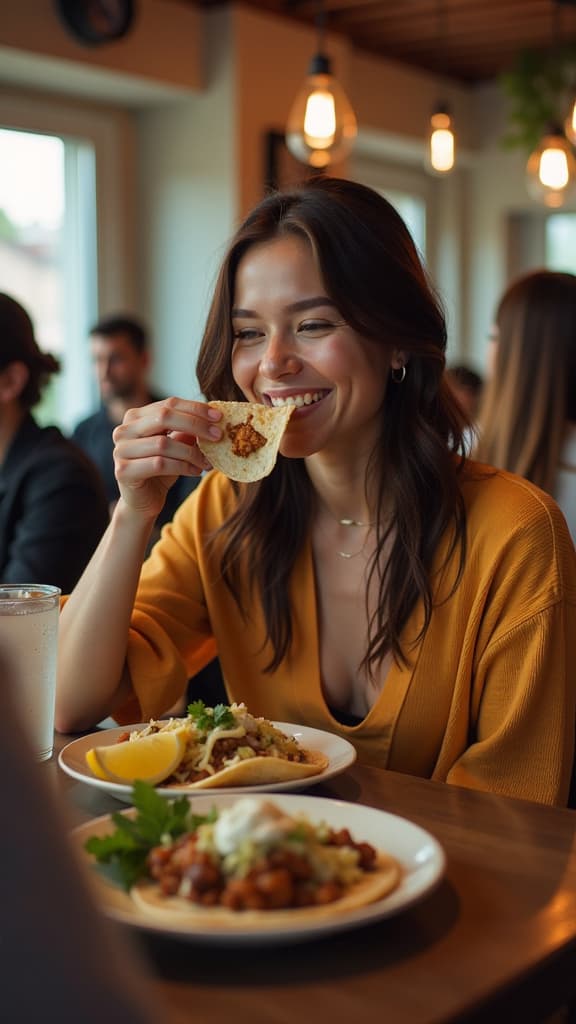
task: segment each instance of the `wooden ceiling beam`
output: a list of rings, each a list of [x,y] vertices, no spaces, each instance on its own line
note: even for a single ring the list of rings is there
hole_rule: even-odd
[[[468,82],[493,78],[509,68],[520,50],[547,49],[556,39],[576,42],[576,0],[570,0],[570,6],[560,5],[559,0],[323,0],[326,28],[345,37],[358,49]],[[314,25],[320,0],[243,0],[248,6],[308,25]],[[224,0],[185,0],[193,6],[211,7]]]

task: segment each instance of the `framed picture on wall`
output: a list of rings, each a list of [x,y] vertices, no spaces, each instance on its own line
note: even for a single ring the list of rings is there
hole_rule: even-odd
[[[299,183],[308,179],[316,173],[306,164],[299,161],[291,154],[286,145],[284,133],[276,130],[270,130],[265,134],[264,187],[266,192],[278,188],[288,187]]]

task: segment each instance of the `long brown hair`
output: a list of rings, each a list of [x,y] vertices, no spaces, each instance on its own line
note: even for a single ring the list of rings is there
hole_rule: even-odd
[[[498,336],[496,357],[480,415],[479,441],[477,455],[481,460],[519,474],[553,495],[567,420],[576,421],[576,275],[539,269],[523,276],[512,283],[500,300],[495,319]]]
[[[368,472],[376,478],[377,509],[393,508],[393,524],[378,515],[376,554],[368,572],[378,581],[378,605],[369,625],[369,644],[363,663],[372,675],[389,649],[399,661],[407,660],[400,642],[401,631],[419,598],[424,604],[426,630],[432,610],[431,567],[439,542],[448,529],[452,529],[447,561],[459,550],[458,579],[465,554],[465,514],[457,477],[462,447],[462,419],[443,379],[446,339],[445,320],[405,224],[391,204],[375,191],[354,182],[331,178],[317,178],[290,191],[272,193],[259,204],[235,233],[218,278],[197,363],[198,382],[207,399],[241,400],[245,397],[234,382],[230,365],[233,340],[231,317],[235,278],[239,262],[250,247],[289,232],[298,233],[312,244],[328,295],[337,303],[340,315],[355,330],[389,348],[401,348],[408,357],[406,377],[400,385],[389,380],[382,409],[380,438],[373,452]],[[314,497],[304,460],[279,457],[272,475],[255,484],[240,486],[238,507],[224,527],[221,570],[240,607],[242,571],[259,594],[274,654],[268,667],[272,672],[289,653],[293,632],[289,587],[294,563],[309,533]],[[389,560],[382,555],[389,536],[394,535]]]

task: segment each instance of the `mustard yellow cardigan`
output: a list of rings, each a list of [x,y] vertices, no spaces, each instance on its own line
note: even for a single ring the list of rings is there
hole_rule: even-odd
[[[263,643],[264,625],[260,606],[244,595],[245,622],[212,561],[206,536],[226,519],[235,501],[229,480],[213,470],[180,508],[143,567],[130,633],[128,659],[135,697],[114,716],[122,723],[141,721],[165,712],[184,692],[188,679],[218,650],[230,700],[244,701],[254,715],[316,727],[348,738],[357,749],[359,762],[459,785],[549,803],[566,803],[573,756],[576,707],[576,554],[564,518],[553,500],[520,477],[471,463],[461,486],[467,510],[468,551],[463,578],[451,597],[452,572],[434,573],[435,607],[424,639],[411,648],[422,622],[422,607],[417,605],[402,635],[411,661],[409,667],[392,666],[376,703],[359,726],[344,726],[330,714],[321,687],[315,583],[311,547],[306,544],[298,559],[290,586],[294,619],[294,644],[289,658],[273,676],[262,672],[271,652]]]

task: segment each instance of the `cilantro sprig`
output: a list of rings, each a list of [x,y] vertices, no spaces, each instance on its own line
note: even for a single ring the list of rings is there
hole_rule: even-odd
[[[103,837],[90,837],[85,844],[85,849],[94,856],[99,863],[103,865],[107,876],[127,890],[141,877],[146,874],[146,857],[153,847],[174,839],[185,833],[195,832],[199,825],[216,819],[217,813],[214,807],[208,815],[197,815],[192,812],[187,797],[168,799],[160,796],[152,786],[142,781],[135,781],[132,792],[132,801],[138,813],[132,818],[120,813],[114,813],[111,820],[116,827],[115,832]]]
[[[221,704],[217,704],[212,708],[206,706],[203,700],[199,699],[188,705],[187,710],[188,715],[193,721],[198,730],[204,733],[208,733],[217,727],[232,728],[236,725],[236,720],[231,710],[229,705]]]

